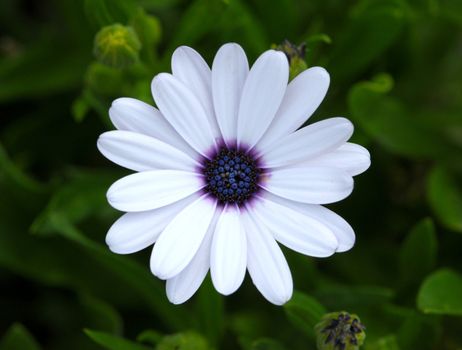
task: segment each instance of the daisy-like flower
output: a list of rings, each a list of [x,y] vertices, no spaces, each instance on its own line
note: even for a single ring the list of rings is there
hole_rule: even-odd
[[[256,287],[267,300],[278,305],[286,302],[292,296],[293,284],[289,267],[277,242],[297,252],[314,257],[324,257],[351,249],[356,238],[351,227],[343,218],[321,205],[341,201],[353,191],[353,176],[366,170],[370,164],[370,156],[365,148],[348,142],[354,127],[347,119],[339,117],[321,121],[299,129],[317,108],[325,96],[330,80],[327,72],[321,67],[308,68],[288,84],[289,70],[287,58],[282,52],[271,50],[264,52],[250,68],[245,54],[240,45],[229,43],[221,47],[215,57],[211,69],[196,51],[188,47],[179,47],[172,55],[172,74],[160,73],[152,80],[152,93],[158,109],[135,99],[121,98],[114,101],[109,111],[112,122],[118,130],[103,133],[98,140],[98,148],[109,160],[136,172],[117,181],[108,189],[107,197],[111,206],[126,213],[114,223],[105,240],[112,251],[121,254],[136,252],[154,244],[150,262],[151,273],[166,281],[167,296],[173,304],[183,303],[196,292],[210,269],[212,281],[217,291],[225,295],[235,292],[241,284],[247,271]]]

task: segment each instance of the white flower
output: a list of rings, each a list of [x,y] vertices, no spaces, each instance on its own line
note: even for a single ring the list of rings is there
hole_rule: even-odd
[[[293,284],[289,267],[276,241],[302,254],[317,257],[324,257],[351,249],[355,240],[354,232],[346,221],[322,205],[342,200],[353,191],[353,176],[366,170],[370,164],[369,152],[361,146],[347,142],[353,131],[353,125],[345,118],[332,118],[298,129],[322,102],[329,84],[329,75],[323,68],[313,67],[303,72],[288,84],[289,68],[285,54],[272,50],[266,51],[259,57],[250,70],[245,53],[239,45],[231,43],[221,47],[216,55],[211,70],[200,54],[188,47],[179,47],[172,56],[172,74],[161,73],[152,80],[152,93],[158,109],[132,98],[121,98],[114,101],[109,111],[112,122],[118,130],[103,133],[98,140],[98,149],[111,161],[136,172],[117,181],[108,189],[107,198],[113,207],[126,213],[114,223],[107,234],[106,241],[112,251],[121,254],[133,253],[154,244],[150,265],[153,274],[167,281],[166,287],[168,299],[175,304],[185,302],[194,294],[210,269],[213,283],[218,292],[228,296],[240,287],[247,269],[254,284],[267,300],[275,304],[283,304],[292,296]]]

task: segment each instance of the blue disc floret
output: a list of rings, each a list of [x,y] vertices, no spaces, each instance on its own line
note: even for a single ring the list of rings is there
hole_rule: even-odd
[[[218,150],[214,156],[204,161],[203,172],[206,182],[205,191],[215,197],[220,204],[234,204],[241,205],[248,201],[259,188],[258,184],[261,172],[256,161],[253,156],[240,149],[223,147]]]

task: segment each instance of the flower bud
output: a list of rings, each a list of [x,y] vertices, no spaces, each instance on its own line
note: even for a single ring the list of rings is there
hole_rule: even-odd
[[[365,332],[365,327],[360,321],[357,315],[346,313],[348,312],[335,312],[324,315],[320,322],[315,327],[317,339],[317,350],[358,350],[363,343],[366,335]]]
[[[284,52],[289,62],[290,68],[290,81],[294,78],[300,73],[306,69],[307,69],[307,65],[305,61],[305,50],[306,46],[304,42],[298,46],[293,44],[287,40],[284,40],[281,44],[275,47],[276,50]]]
[[[113,68],[126,68],[137,62],[139,58],[139,52],[141,48],[141,44],[135,31],[131,27],[115,24],[103,28],[96,34],[94,44],[94,54],[99,61]]]

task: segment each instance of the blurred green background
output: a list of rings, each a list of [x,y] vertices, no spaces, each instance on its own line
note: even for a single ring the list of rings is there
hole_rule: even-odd
[[[458,0],[273,0],[0,0],[0,349],[196,349],[316,349],[313,327],[325,312],[344,310],[358,314],[367,329],[366,350],[462,349],[462,100],[462,1]],[[334,116],[347,116],[356,126],[353,141],[365,146],[371,151],[372,167],[357,179],[353,196],[331,207],[349,221],[357,233],[357,245],[350,251],[325,259],[313,259],[285,250],[297,290],[292,300],[282,308],[271,305],[260,296],[247,277],[243,287],[230,297],[223,298],[213,290],[209,279],[189,302],[179,307],[168,304],[163,283],[149,273],[149,250],[129,256],[113,255],[103,243],[109,225],[120,215],[106,203],[105,193],[111,182],[128,173],[104,159],[95,148],[97,136],[111,127],[107,112],[112,99],[126,95],[153,103],[149,83],[156,73],[169,70],[170,53],[182,43],[196,48],[210,64],[216,50],[227,41],[241,43],[252,63],[262,51],[287,39],[296,44],[306,43],[306,64],[325,66],[331,74],[331,87],[326,98],[312,120]],[[142,47],[127,59],[111,51],[94,58],[93,41],[100,28],[117,23],[132,28]]]

